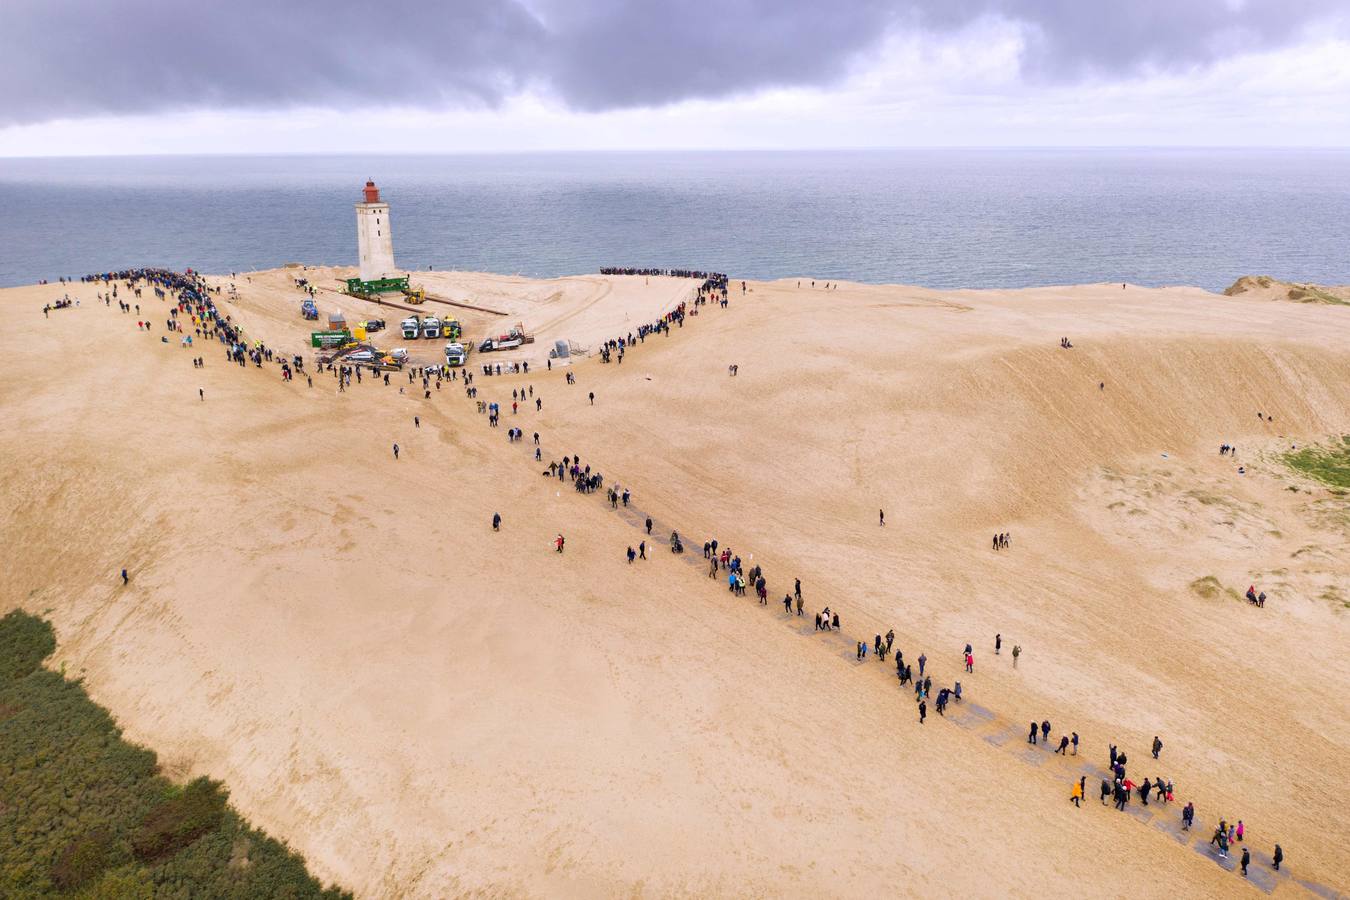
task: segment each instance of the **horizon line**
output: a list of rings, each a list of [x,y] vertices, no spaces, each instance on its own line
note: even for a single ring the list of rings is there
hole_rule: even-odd
[[[571,155],[592,154],[643,154],[756,153],[839,153],[959,151],[1185,151],[1350,152],[1350,145],[1282,144],[1256,145],[1212,144],[933,144],[926,145],[760,147],[584,148],[444,150],[408,151],[355,150],[320,151],[282,150],[195,152],[70,153],[37,155],[0,153],[0,160],[19,160],[117,159],[181,157],[185,158],[274,157],[410,157]]]

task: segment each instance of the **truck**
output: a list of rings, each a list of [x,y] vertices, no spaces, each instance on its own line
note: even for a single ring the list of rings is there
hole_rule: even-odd
[[[311,299],[305,299],[301,305],[301,312],[304,319],[309,320],[317,320],[320,316],[315,302]]]
[[[457,341],[461,339],[462,335],[462,329],[460,324],[455,318],[446,318],[442,320],[444,336],[452,341]]]
[[[467,358],[467,350],[463,343],[452,341],[445,345],[444,351],[448,365],[456,367],[465,365]]]
[[[422,325],[420,316],[414,315],[404,319],[401,323],[401,327],[403,338],[411,340],[420,338]]]
[[[422,318],[422,325],[423,337],[430,339],[442,337],[442,324],[440,319],[433,315]]]
[[[533,343],[534,336],[525,332],[523,323],[517,323],[507,334],[486,338],[479,346],[479,352],[487,352],[513,349],[527,343]]]

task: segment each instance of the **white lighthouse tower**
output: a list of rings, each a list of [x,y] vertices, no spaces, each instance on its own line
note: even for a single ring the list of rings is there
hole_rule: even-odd
[[[364,201],[355,204],[357,223],[360,279],[367,282],[389,277],[397,277],[392,246],[392,235],[388,204],[381,201],[378,187],[369,179],[364,186]]]

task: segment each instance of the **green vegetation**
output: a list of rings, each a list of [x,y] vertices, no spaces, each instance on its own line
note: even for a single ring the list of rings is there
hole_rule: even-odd
[[[326,890],[306,872],[302,859],[273,839],[253,829],[228,804],[223,785],[202,777],[180,787],[158,774],[155,753],[126,742],[108,712],[91,701],[82,686],[40,665],[56,648],[50,623],[17,610],[0,619],[0,897],[15,898],[66,896],[85,898],[341,898],[351,896],[334,888]]]
[[[1245,598],[1232,588],[1224,587],[1213,575],[1200,578],[1190,583],[1189,588],[1196,595],[1208,600],[1220,599],[1225,596],[1231,599],[1242,602]]]
[[[1189,586],[1192,591],[1199,596],[1205,599],[1215,599],[1219,597],[1222,591],[1221,585],[1214,576],[1206,576],[1192,582]]]
[[[1314,285],[1306,284],[1301,284],[1290,287],[1287,295],[1290,300],[1303,303],[1317,303],[1337,305],[1350,305],[1350,303]]]
[[[1293,469],[1336,488],[1350,488],[1350,435],[1343,435],[1338,442],[1325,446],[1308,447],[1283,454],[1284,462]]]

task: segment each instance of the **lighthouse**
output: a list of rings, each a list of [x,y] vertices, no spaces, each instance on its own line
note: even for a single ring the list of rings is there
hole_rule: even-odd
[[[392,247],[392,235],[388,204],[381,201],[379,190],[371,179],[365,183],[362,202],[355,204],[357,223],[360,279],[365,282],[373,282],[384,278],[397,276]]]

